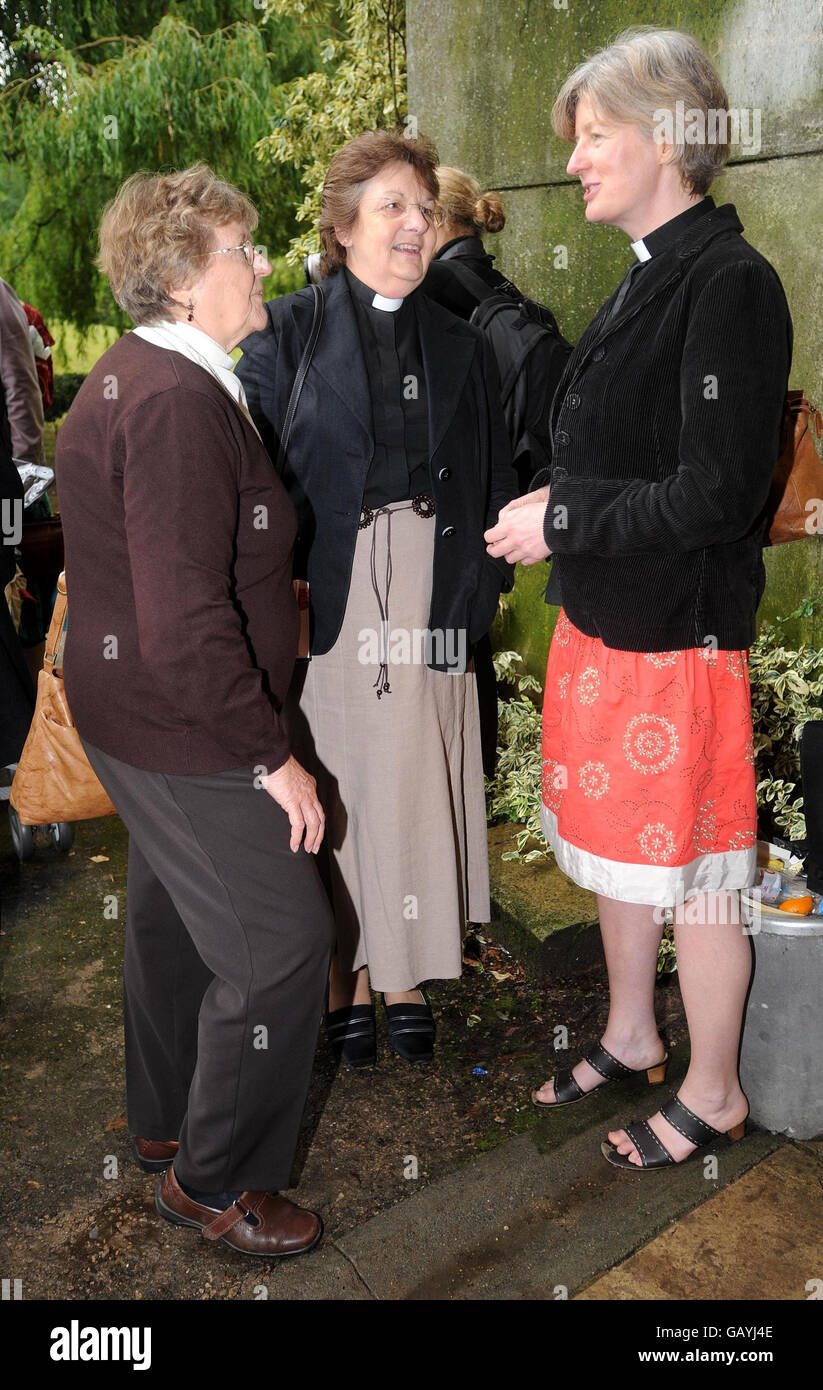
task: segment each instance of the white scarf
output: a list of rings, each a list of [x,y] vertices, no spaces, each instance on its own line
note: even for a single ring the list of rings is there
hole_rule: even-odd
[[[242,383],[234,374],[234,361],[215,340],[200,329],[185,322],[170,320],[156,325],[138,326],[132,330],[136,335],[153,344],[182,354],[209,372],[232,397],[255,429],[248,407]]]

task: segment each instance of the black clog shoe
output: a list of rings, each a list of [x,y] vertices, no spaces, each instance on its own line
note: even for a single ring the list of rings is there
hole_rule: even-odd
[[[326,1013],[325,1024],[328,1039],[337,1056],[355,1068],[374,1066],[377,1060],[375,1008],[373,1004],[348,1006]]]
[[[425,1002],[421,1005],[401,1003],[387,1006],[384,995],[383,1002],[389,1028],[389,1039],[393,1050],[405,1060],[414,1063],[431,1061],[433,1057],[434,1039],[436,1030],[431,1008],[421,988],[420,992]]]

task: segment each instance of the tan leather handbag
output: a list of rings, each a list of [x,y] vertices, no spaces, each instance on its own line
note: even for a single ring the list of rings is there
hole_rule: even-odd
[[[780,454],[773,478],[769,501],[770,524],[767,543],[774,545],[796,540],[803,540],[820,533],[823,521],[819,513],[823,507],[823,466],[814,443],[813,434],[819,439],[823,430],[820,411],[807,400],[800,389],[787,392]],[[809,502],[816,502],[816,508],[806,508]]]
[[[35,711],[10,790],[10,801],[23,825],[35,825],[82,820],[116,814],[116,810],[88,762],[68,707],[62,674],[67,598],[65,573],[60,573],[57,585],[57,597],[47,638],[43,669],[39,673]]]

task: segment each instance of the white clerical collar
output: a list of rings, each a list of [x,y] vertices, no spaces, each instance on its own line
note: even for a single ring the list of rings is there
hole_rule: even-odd
[[[651,253],[646,246],[644,240],[640,239],[631,243],[631,248],[639,262],[645,262],[651,259]]]
[[[153,325],[141,326],[133,331],[147,340],[161,346],[175,347],[186,355],[191,355],[195,361],[195,354],[205,358],[212,366],[225,371],[233,371],[234,362],[217,341],[200,329],[186,322],[169,320]],[[186,348],[190,349],[190,353],[186,353]]]
[[[381,310],[389,312],[395,312],[401,308],[404,302],[403,298],[391,298],[385,297],[376,292],[372,301],[372,307]]]

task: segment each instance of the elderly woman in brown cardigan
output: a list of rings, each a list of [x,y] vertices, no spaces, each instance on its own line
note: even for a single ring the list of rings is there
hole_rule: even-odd
[[[245,197],[201,165],[173,175],[136,175],[122,187],[100,225],[101,261],[116,299],[138,325],[103,356],[86,379],[59,434],[58,461],[71,616],[65,663],[66,690],[87,755],[130,832],[124,983],[128,1113],[140,1167],[163,1174],[155,1196],[160,1214],[251,1255],[289,1255],[312,1249],[321,1236],[322,1220],[277,1194],[289,1177],[316,1041],[332,938],[332,918],[313,858],[323,838],[324,819],[313,780],[294,759],[280,715],[296,652],[298,621],[291,580],[295,513],[248,415],[229,351],[264,320],[261,283],[271,268],[250,242],[258,215]]]

